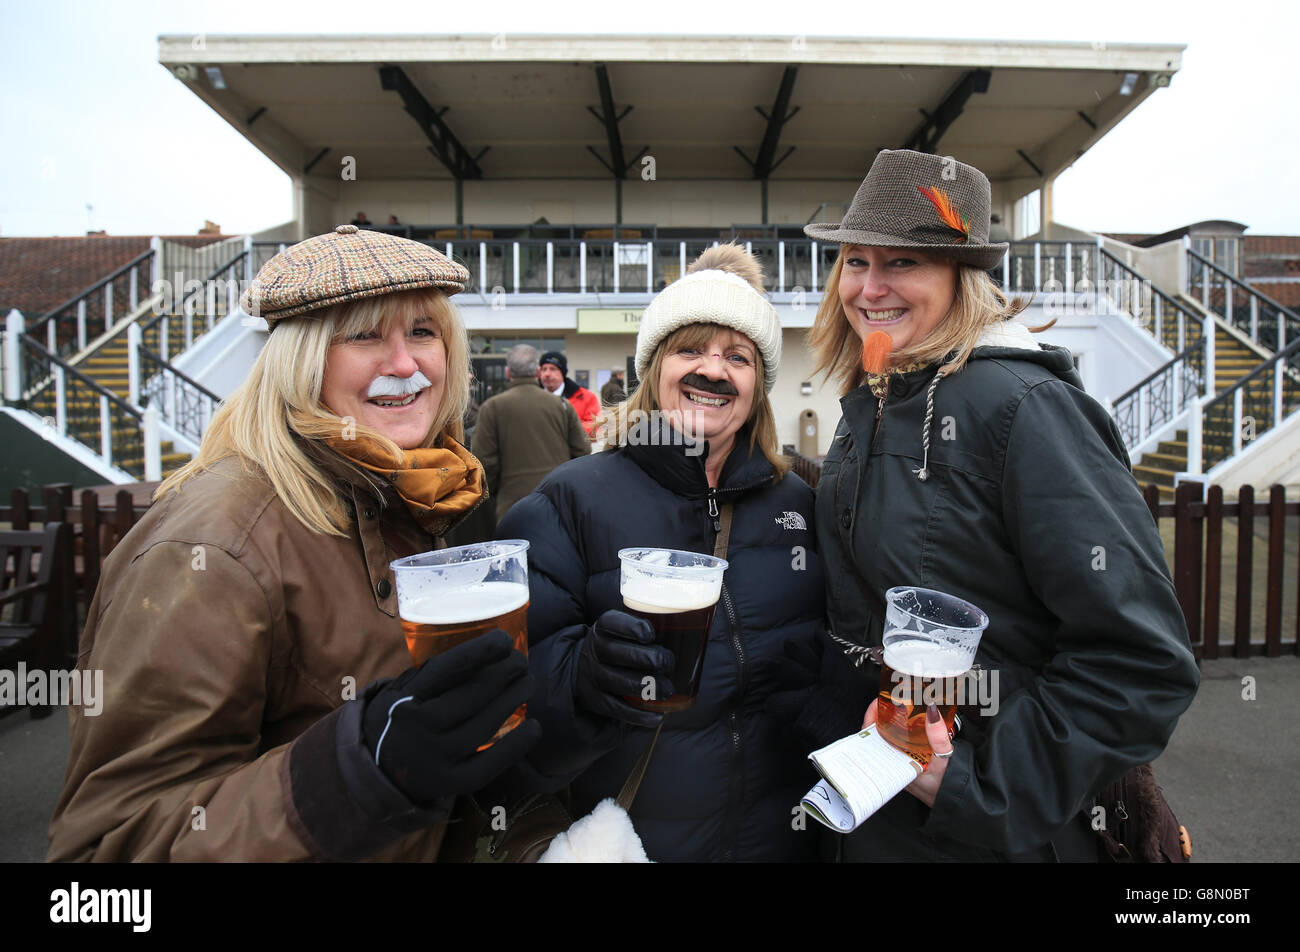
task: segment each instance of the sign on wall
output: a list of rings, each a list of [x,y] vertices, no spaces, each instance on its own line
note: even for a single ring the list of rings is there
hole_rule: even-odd
[[[612,308],[576,308],[577,333],[582,334],[598,333],[602,334],[619,333],[634,334],[638,332],[643,308],[624,309]]]

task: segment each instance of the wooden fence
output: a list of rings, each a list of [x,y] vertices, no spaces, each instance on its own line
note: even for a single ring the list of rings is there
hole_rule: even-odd
[[[1272,486],[1265,497],[1257,500],[1255,487],[1241,486],[1236,502],[1224,502],[1222,486],[1210,486],[1203,500],[1200,484],[1184,483],[1177,490],[1173,503],[1161,503],[1156,485],[1144,486],[1143,496],[1172,553],[1172,577],[1197,658],[1269,656],[1300,653],[1300,502],[1287,503],[1284,486]],[[815,488],[820,476],[820,464],[785,447],[794,472]],[[1256,527],[1266,527],[1266,542],[1257,537]],[[1224,609],[1231,607],[1230,625],[1223,624]],[[1287,551],[1296,565],[1286,572]],[[1262,573],[1255,562],[1263,560]],[[1288,613],[1293,621],[1283,625]]]
[[[1222,487],[1210,486],[1203,500],[1199,484],[1186,483],[1179,487],[1173,503],[1161,503],[1155,485],[1145,486],[1143,496],[1169,548],[1172,535],[1172,577],[1197,658],[1300,655],[1300,502],[1287,503],[1283,486],[1272,486],[1265,499],[1257,499],[1254,487],[1241,486],[1236,502],[1224,502]],[[149,507],[134,501],[130,490],[117,490],[112,508],[101,507],[99,493],[85,489],[74,506],[71,484],[56,484],[42,489],[42,505],[33,505],[26,490],[14,489],[9,507],[0,506],[0,523],[8,522],[17,530],[54,520],[73,524],[76,540],[74,560],[64,570],[74,575],[73,587],[79,619],[83,619],[98,583],[102,562]],[[794,471],[815,488],[821,470],[818,462],[790,452]],[[1288,550],[1296,566],[1286,572]],[[1224,611],[1230,607],[1229,624],[1223,624]],[[1262,572],[1257,572],[1256,561],[1263,561]],[[1266,527],[1266,533],[1257,534],[1256,527]]]
[[[84,619],[98,583],[104,559],[146,511],[148,507],[136,504],[130,491],[122,488],[115,493],[113,508],[101,508],[99,494],[93,490],[83,490],[75,505],[72,484],[45,485],[40,495],[41,505],[34,505],[26,489],[13,489],[9,506],[0,506],[0,523],[8,523],[16,530],[24,530],[53,521],[71,523],[74,529],[73,557],[63,571],[72,575],[73,582],[62,590],[75,592],[79,623]]]

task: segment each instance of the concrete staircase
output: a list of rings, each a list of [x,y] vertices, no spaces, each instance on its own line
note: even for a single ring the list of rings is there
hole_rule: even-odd
[[[1162,502],[1173,502],[1175,474],[1188,470],[1188,435],[1186,430],[1178,430],[1173,440],[1160,442],[1155,452],[1144,453],[1139,463],[1132,468],[1139,484],[1153,483],[1157,485]],[[1215,393],[1220,394],[1260,366],[1261,357],[1222,327],[1216,327],[1215,344]],[[1207,425],[1203,431],[1202,438],[1206,446],[1214,445],[1230,449],[1233,438],[1232,429]],[[1293,407],[1300,403],[1300,385],[1288,380],[1284,384],[1283,397],[1284,407]],[[1172,348],[1177,344],[1165,332],[1165,343]]]
[[[88,377],[123,400],[129,400],[129,380],[127,335],[123,333],[107,342],[79,365],[78,369]],[[162,474],[164,478],[190,461],[190,454],[176,452],[173,441],[163,440],[160,449]],[[142,454],[123,458],[123,463],[137,463],[143,466]],[[115,431],[114,436],[125,435]],[[49,400],[54,400],[51,394]]]

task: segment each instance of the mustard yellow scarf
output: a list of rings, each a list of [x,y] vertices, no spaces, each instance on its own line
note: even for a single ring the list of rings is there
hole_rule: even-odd
[[[429,532],[440,534],[488,497],[482,465],[466,448],[450,437],[444,435],[441,447],[406,450],[395,456],[371,440],[332,438],[327,441],[329,446],[352,463],[378,476],[393,487],[418,523]]]

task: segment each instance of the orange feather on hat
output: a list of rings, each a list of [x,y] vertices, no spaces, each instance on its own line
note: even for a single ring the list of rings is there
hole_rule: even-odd
[[[936,186],[932,187],[918,186],[918,190],[933,204],[941,220],[947,226],[962,234],[956,239],[956,243],[963,243],[969,238],[969,221],[965,218],[952,200],[942,188]]]
[[[892,340],[888,334],[882,331],[873,331],[864,339],[862,347],[862,366],[866,372],[877,375],[883,372],[888,364],[889,355],[892,349]]]

